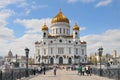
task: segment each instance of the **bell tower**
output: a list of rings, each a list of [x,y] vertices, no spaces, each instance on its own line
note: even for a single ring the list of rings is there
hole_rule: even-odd
[[[79,27],[76,23],[73,27],[73,39],[75,40],[79,39]]]

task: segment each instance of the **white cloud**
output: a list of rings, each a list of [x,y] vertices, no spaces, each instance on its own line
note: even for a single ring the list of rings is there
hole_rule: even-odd
[[[120,30],[114,29],[116,30],[108,30],[102,34],[98,35],[93,34],[89,35],[88,35],[81,37],[81,40],[86,40],[87,42],[88,51],[87,49],[88,54],[97,52],[97,49],[102,46],[104,49],[104,53],[111,53],[114,51],[112,50],[117,50],[117,52],[120,52],[120,48],[119,50],[120,44],[119,46],[120,41],[120,37],[117,36],[120,36],[119,31],[120,33]]]
[[[43,18],[41,19],[32,19],[28,20],[26,19],[20,20],[22,19],[17,19],[13,22],[23,25],[27,30],[26,34],[27,33],[36,33],[41,31],[41,28],[44,24],[45,22],[47,26],[50,27],[51,21],[51,19],[49,18]]]
[[[80,27],[80,32],[82,30],[86,30],[86,27]]]
[[[6,41],[12,38],[13,38],[13,30],[10,29],[6,27],[8,23],[7,24],[7,19],[14,13],[10,10],[6,10],[8,9],[4,10],[1,10],[0,13],[0,39],[2,40],[6,40]]]
[[[101,1],[95,5],[97,6],[95,7],[106,6],[112,2],[112,0],[103,0]]]
[[[68,0],[69,3],[73,3],[77,2],[88,3],[94,2],[96,0]]]
[[[13,33],[14,33],[12,29],[7,28],[7,24],[8,24],[7,20],[11,15],[12,17],[12,15],[14,12],[10,10],[6,9],[4,9],[0,11],[0,54],[2,54],[2,55],[6,53],[6,51],[8,48],[6,47],[8,47],[7,43],[8,43],[14,38]]]
[[[4,8],[11,4],[21,4],[19,3],[26,1],[24,0],[0,0],[0,8]]]
[[[14,39],[13,41],[12,39],[12,42],[8,44],[2,44],[4,45],[3,50],[9,50],[11,49],[14,55],[16,54],[21,55],[25,55],[25,50],[24,52],[25,47],[28,47],[30,50],[30,56],[32,56],[33,58],[35,51],[35,43],[34,45],[35,41],[41,41],[41,33],[37,33],[40,32],[41,32],[41,28],[44,24],[46,21],[46,25],[49,27],[50,27],[51,19],[49,18],[45,18],[43,19],[28,19],[30,20],[26,19],[22,19],[24,20],[18,19],[17,18],[14,22],[23,26],[27,29],[26,32],[22,37]],[[4,55],[8,54],[7,53],[9,51],[5,52],[7,51],[2,51],[1,49],[0,53],[5,53]]]
[[[0,8],[3,8],[10,4],[15,3],[17,1],[15,0],[0,0]]]
[[[25,14],[23,15],[27,15],[34,10],[36,10],[42,8],[48,7],[48,5],[39,5],[34,1],[33,1],[29,3],[28,4],[27,0],[26,1],[22,1],[21,3],[17,5],[18,8],[22,8],[24,10]]]

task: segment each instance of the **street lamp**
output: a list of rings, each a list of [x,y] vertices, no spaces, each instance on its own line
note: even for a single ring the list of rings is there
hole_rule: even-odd
[[[16,53],[15,58],[16,56],[16,62],[15,67],[18,67],[17,59],[18,55]]]
[[[87,55],[85,55],[85,61],[87,64]]]
[[[90,59],[89,63],[92,64],[92,56],[90,56],[90,58],[89,61]]]
[[[100,76],[102,76],[101,64],[101,57],[103,52],[103,48],[102,47],[98,49],[99,56],[100,60]]]
[[[81,66],[80,63],[81,56],[79,56],[79,66]]]
[[[25,48],[26,60],[26,77],[30,76],[28,74],[28,61],[29,55],[28,57],[29,53],[29,49],[27,48]]]

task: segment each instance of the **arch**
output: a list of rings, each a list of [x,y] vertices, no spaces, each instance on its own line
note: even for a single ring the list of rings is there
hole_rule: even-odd
[[[63,58],[61,57],[59,57],[59,64],[63,64]]]
[[[43,37],[46,37],[46,33],[44,31]]]
[[[68,64],[72,64],[72,60],[69,56],[68,60]]]
[[[50,58],[50,64],[54,64],[54,59],[52,58]]]

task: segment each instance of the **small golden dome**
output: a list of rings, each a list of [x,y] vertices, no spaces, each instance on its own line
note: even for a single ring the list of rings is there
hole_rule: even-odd
[[[79,27],[76,23],[73,28],[73,30],[79,30]]]
[[[43,25],[42,30],[48,30],[48,28],[45,23],[44,26]]]
[[[61,22],[65,22],[69,24],[69,20],[61,11],[61,9],[58,14],[52,19],[51,23],[53,24],[54,23]]]

